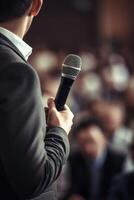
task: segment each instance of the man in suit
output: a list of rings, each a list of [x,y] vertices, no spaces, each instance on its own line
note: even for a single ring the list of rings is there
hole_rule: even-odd
[[[22,200],[26,199],[43,200],[56,200],[55,188],[53,184],[59,175],[64,164],[67,159],[69,152],[69,144],[67,134],[68,134],[72,124],[73,115],[68,107],[66,105],[64,111],[60,112],[57,111],[53,99],[49,99],[48,104],[48,119],[47,121],[48,131],[46,131],[46,122],[44,110],[41,99],[41,92],[39,80],[36,72],[29,64],[27,60],[33,49],[23,41],[23,37],[28,30],[31,24],[33,19],[38,13],[44,0],[1,0],[0,3],[0,200]]]
[[[116,177],[114,180],[110,190],[108,199],[106,200],[133,200],[134,198],[134,187],[133,189],[134,183],[134,172],[132,172]]]
[[[106,138],[104,134],[104,130],[101,123],[98,119],[94,118],[86,117],[84,120],[84,118],[78,123],[74,129],[74,134],[79,148],[79,150],[71,155],[68,163],[69,167],[68,171],[70,178],[70,187],[65,195],[65,199],[75,200],[105,200],[108,194],[109,189],[112,178],[116,175],[122,171],[124,160],[125,162],[125,157],[119,153],[114,152],[113,150],[109,148]]]
[[[134,198],[134,188],[133,190],[134,182],[134,137],[129,148],[129,155],[127,156],[127,160],[125,164],[125,173],[122,175],[115,177],[110,188],[108,200],[133,200]]]

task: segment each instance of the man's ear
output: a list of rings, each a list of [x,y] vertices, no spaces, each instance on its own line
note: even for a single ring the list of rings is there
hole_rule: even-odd
[[[32,16],[37,16],[42,6],[43,2],[43,0],[33,0],[33,2],[31,6],[31,8],[29,12],[29,15]]]

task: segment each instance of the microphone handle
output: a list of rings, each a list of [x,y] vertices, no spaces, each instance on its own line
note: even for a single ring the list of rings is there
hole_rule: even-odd
[[[61,81],[60,84],[55,100],[55,104],[58,111],[60,111],[64,110],[64,106],[66,102],[68,96],[74,81],[75,80],[70,79],[66,77],[61,77]]]

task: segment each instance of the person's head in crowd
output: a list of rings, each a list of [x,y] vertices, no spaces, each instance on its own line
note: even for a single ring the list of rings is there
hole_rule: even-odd
[[[103,111],[103,122],[107,131],[108,134],[111,134],[108,136],[112,136],[112,134],[114,134],[116,130],[123,126],[125,118],[125,108],[123,104],[119,102],[111,102],[107,103],[104,110]]]
[[[42,6],[43,0],[12,0],[1,0],[0,3],[0,25],[5,28],[6,28],[22,38],[23,38],[26,33],[30,27],[34,17],[37,16]]]
[[[105,107],[106,109],[107,102],[105,100],[101,99],[93,99],[88,102],[88,107],[87,105],[88,109],[88,112],[92,114],[93,115],[94,115],[100,118],[103,118]]]
[[[80,120],[74,128],[73,131],[75,139],[76,138],[78,145],[80,151],[86,156],[87,156],[92,159],[96,159],[100,157],[103,153],[107,147],[107,141],[105,135],[105,131],[102,124],[100,120],[96,118],[92,118],[89,116],[90,117],[83,118]]]

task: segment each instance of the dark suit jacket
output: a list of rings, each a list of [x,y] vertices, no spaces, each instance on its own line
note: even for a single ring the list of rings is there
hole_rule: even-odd
[[[70,156],[69,160],[70,172],[71,180],[71,184],[70,188],[65,197],[66,200],[67,198],[73,194],[77,194],[84,198],[84,199],[89,200],[91,199],[91,187],[92,189],[91,174],[92,172],[90,166],[90,160],[89,160],[80,153],[79,152]],[[111,181],[115,175],[121,172],[122,170],[123,164],[125,160],[125,157],[117,153],[110,149],[108,149],[107,152],[104,162],[101,169],[100,183],[99,194],[99,200],[105,200],[108,194],[109,189]]]
[[[116,177],[115,180],[114,180],[110,190],[108,200],[134,200],[134,172],[132,172],[127,174],[126,174]]]
[[[0,200],[11,200],[28,199],[33,198],[39,200],[52,200],[56,199],[56,195],[53,189],[52,185],[60,174],[63,165],[68,157],[69,151],[69,144],[67,136],[65,132],[62,128],[55,127],[46,132],[46,126],[44,110],[41,99],[41,94],[40,83],[36,72],[26,61],[21,53],[6,37],[0,34]]]

